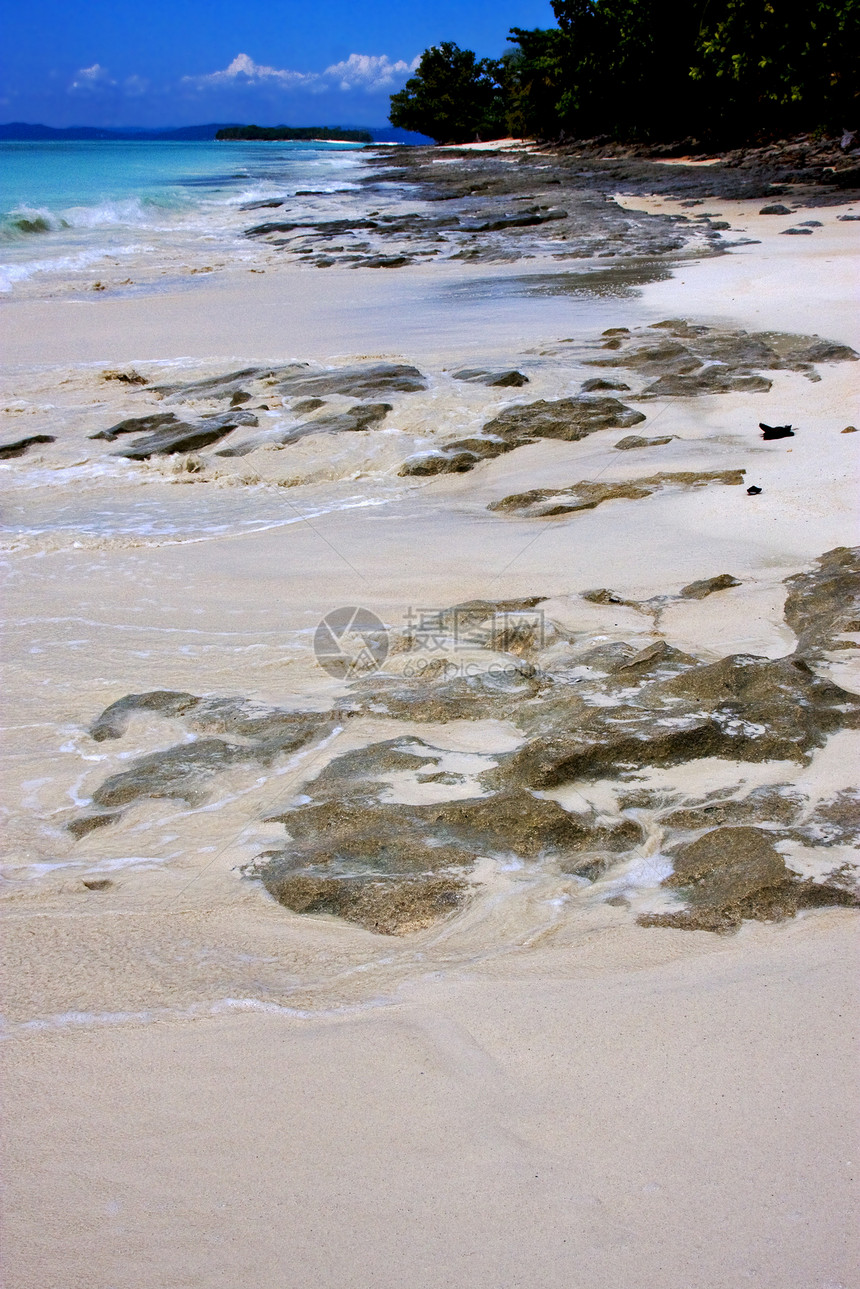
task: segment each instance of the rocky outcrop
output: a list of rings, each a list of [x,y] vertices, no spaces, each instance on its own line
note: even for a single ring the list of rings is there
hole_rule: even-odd
[[[269,765],[275,757],[295,751],[315,737],[331,729],[331,714],[268,707],[242,698],[218,697],[202,698],[186,692],[161,690],[125,696],[105,709],[90,726],[89,734],[98,742],[123,738],[134,715],[143,714],[181,721],[190,734],[224,734],[244,741],[240,743],[212,737],[200,738],[134,759],[124,770],[106,779],[93,793],[93,801],[99,807],[113,809],[141,799],[165,797],[182,799],[195,804],[205,800],[215,775],[241,764]],[[85,833],[110,817],[89,815],[73,820],[67,827],[78,836]]]
[[[294,913],[336,916],[378,934],[399,935],[421,931],[454,912],[465,902],[469,884],[454,875],[395,879],[373,878],[334,878],[303,873],[269,877],[264,884],[270,895]]]
[[[144,798],[179,798],[194,806],[206,800],[212,779],[222,771],[257,759],[249,746],[216,739],[201,739],[192,743],[184,744],[137,758],[127,769],[106,779],[93,793],[92,801],[98,806],[108,808],[119,807]]]
[[[800,639],[796,653],[774,659],[740,654],[707,663],[656,638],[641,648],[620,640],[600,641],[543,620],[541,596],[462,602],[391,635],[389,657],[399,672],[369,674],[352,683],[331,712],[310,712],[168,690],[126,695],[94,720],[90,733],[99,743],[124,737],[132,718],[176,720],[193,739],[132,760],[93,791],[93,806],[66,825],[77,839],[114,821],[125,805],[161,796],[201,803],[221,773],[243,767],[266,766],[357,715],[441,725],[451,721],[496,719],[517,726],[523,738],[515,750],[491,754],[453,754],[415,736],[400,736],[337,755],[271,820],[285,827],[284,843],[261,854],[245,871],[288,909],[339,916],[377,933],[416,931],[459,909],[471,897],[477,860],[549,864],[556,872],[592,882],[614,866],[660,848],[675,869],[664,883],[679,903],[641,915],[643,925],[727,931],[745,918],[780,919],[808,907],[858,904],[853,871],[841,864],[825,877],[801,877],[788,864],[779,846],[818,848],[825,854],[860,841],[860,794],[848,789],[815,804],[788,781],[744,790],[741,772],[737,788],[692,800],[680,790],[637,787],[640,772],[712,756],[726,763],[807,762],[834,732],[860,726],[860,698],[817,674],[807,659],[805,640],[830,646],[846,628],[860,552],[841,549],[823,555],[811,570],[790,578],[786,610]],[[587,805],[586,782],[612,783],[617,806],[602,813]],[[572,812],[542,793],[582,783],[582,811]],[[486,653],[487,664],[474,673],[450,662],[459,647]],[[683,588],[686,599],[712,592],[736,580],[723,574]],[[602,589],[585,593],[593,603],[649,608]]]
[[[260,879],[273,896],[295,911],[307,911],[308,894],[314,895],[315,911],[333,911],[329,902],[338,882],[347,883],[350,899],[338,903],[339,914],[372,930],[381,929],[376,909],[381,892],[402,889],[408,910],[416,891],[456,891],[443,913],[466,897],[468,873],[480,856],[559,856],[570,873],[630,848],[642,840],[641,828],[632,820],[598,823],[594,816],[577,816],[516,786],[484,791],[485,775],[479,775],[470,797],[413,806],[384,799],[390,780],[407,772],[418,782],[437,783],[443,776],[434,771],[446,754],[416,740],[392,740],[336,758],[307,789],[305,803],[275,818],[283,823],[291,840],[281,851],[267,852],[247,873]],[[388,930],[412,929],[414,919],[410,915],[404,928],[399,917],[388,917]],[[448,783],[464,776],[444,775]]]
[[[178,424],[178,417],[172,412],[166,413],[154,413],[138,417],[128,418],[107,429],[89,436],[90,440],[102,440],[113,442],[120,436],[125,434],[151,432],[163,429],[168,426],[174,426]]]
[[[300,371],[290,375],[280,381],[279,388],[282,393],[294,396],[313,396],[344,395],[360,398],[367,398],[390,392],[408,393],[421,391],[427,388],[426,380],[416,367],[405,364],[379,363],[364,366],[346,367],[324,371]]]
[[[815,882],[802,879],[788,870],[771,837],[758,827],[716,828],[691,844],[681,847],[674,855],[674,872],[663,885],[681,891],[687,902],[686,907],[661,913],[641,915],[638,920],[643,925],[730,932],[747,918],[765,921],[781,920],[793,916],[801,909],[837,905],[860,907],[860,897],[834,881]]]
[[[614,444],[615,448],[621,450],[632,450],[647,447],[662,446],[671,442],[677,437],[673,435],[661,436],[650,438],[642,436],[630,435],[620,440]]]
[[[237,410],[203,418],[197,424],[171,423],[135,441],[128,447],[117,451],[114,455],[140,461],[153,456],[197,451],[219,441],[239,426],[256,426],[259,422],[254,413]]]
[[[512,405],[484,425],[480,435],[451,441],[438,448],[407,460],[399,472],[401,476],[434,474],[467,471],[483,460],[492,458],[543,438],[577,441],[597,431],[609,428],[628,428],[645,420],[644,415],[627,407],[617,399],[607,397],[599,398],[578,395],[564,399]]]
[[[14,442],[0,445],[0,460],[6,460],[23,456],[31,447],[41,444],[53,443],[57,440],[54,436],[39,434],[29,436]]]
[[[514,369],[495,371],[478,368],[474,369],[465,369],[451,373],[454,379],[461,381],[486,385],[492,387],[521,387],[530,382],[528,377]]]
[[[751,333],[716,329],[672,319],[635,332],[619,328],[605,334],[602,346],[606,356],[587,359],[588,365],[634,371],[653,380],[636,397],[640,398],[684,397],[727,392],[767,392],[772,382],[761,371],[794,370],[815,377],[814,364],[818,362],[855,361],[859,357],[850,347],[812,337],[772,332]]]
[[[733,588],[742,584],[740,580],[729,574],[725,573],[705,579],[697,580],[683,587],[679,593],[680,597],[686,599],[702,599],[713,593],[721,590]]]
[[[792,576],[785,581],[789,589],[784,608],[785,620],[798,637],[797,652],[816,659],[826,650],[845,648],[846,643],[841,637],[847,634],[860,632],[860,548],[839,547],[821,556],[810,571]]]

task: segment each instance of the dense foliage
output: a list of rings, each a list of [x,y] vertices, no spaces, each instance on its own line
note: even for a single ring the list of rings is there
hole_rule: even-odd
[[[512,29],[509,39],[514,48],[497,61],[482,59],[448,41],[425,51],[414,77],[392,99],[391,123],[422,132],[442,142],[460,142],[509,134],[543,137],[606,135],[616,139],[666,140],[695,135],[705,140],[738,142],[801,130],[840,130],[860,125],[860,0],[704,0],[695,6],[687,0],[552,0],[559,27],[547,30]]]

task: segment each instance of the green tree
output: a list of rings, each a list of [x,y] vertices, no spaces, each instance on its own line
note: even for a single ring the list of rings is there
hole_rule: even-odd
[[[561,127],[558,105],[564,90],[564,64],[565,38],[559,28],[526,30],[514,27],[507,38],[517,48],[502,54],[500,76],[504,95],[507,130],[514,137],[557,138]]]
[[[444,42],[423,52],[415,77],[410,78],[402,91],[391,96],[390,120],[392,125],[428,135],[439,143],[458,143],[503,137],[505,131],[505,104],[499,79],[501,69],[499,63],[486,59],[478,60],[473,51],[462,49],[453,42]]]
[[[705,12],[691,74],[703,87],[705,96],[727,135],[788,133],[798,130],[856,128],[860,122],[860,3],[856,0],[809,0],[801,6],[790,0],[713,0]]]
[[[700,92],[690,73],[699,32],[701,5],[691,5],[688,0],[552,0],[564,39],[564,91],[559,103],[559,114],[565,129],[579,135],[602,134],[631,139],[676,138],[689,134],[698,110]]]

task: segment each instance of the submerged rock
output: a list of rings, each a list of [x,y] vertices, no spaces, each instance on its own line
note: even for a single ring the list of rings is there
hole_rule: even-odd
[[[765,659],[739,654],[716,663],[683,668],[677,675],[647,683],[614,706],[587,706],[567,728],[556,727],[523,745],[512,757],[508,773],[532,789],[548,789],[572,780],[625,776],[644,766],[670,766],[705,757],[719,757],[742,761],[792,760],[803,763],[836,729],[860,727],[860,698],[816,676],[802,658]]]
[[[95,830],[113,823],[119,816],[118,812],[102,813],[84,815],[67,823],[66,829],[78,840]]]
[[[663,882],[666,887],[679,889],[688,902],[687,908],[639,916],[640,925],[727,932],[734,929],[747,917],[762,921],[784,920],[805,908],[839,905],[857,907],[860,903],[858,896],[831,881],[819,882],[804,880],[789,872],[771,837],[761,829],[750,827],[716,828],[680,850],[674,855],[674,873]]]
[[[92,435],[88,436],[91,440],[102,440],[113,442],[118,437],[125,434],[149,432],[162,429],[167,426],[173,426],[178,424],[178,417],[172,412],[166,413],[154,413],[126,419],[107,429]]]
[[[172,401],[190,398],[215,399],[230,398],[248,382],[265,380],[272,381],[284,378],[288,375],[310,370],[309,365],[304,363],[293,363],[278,367],[248,367],[188,382],[167,384],[154,387],[156,392]]]
[[[89,732],[96,742],[121,738],[127,731],[131,717],[140,712],[183,721],[191,734],[225,734],[246,740],[241,744],[214,738],[201,738],[136,758],[124,770],[106,779],[93,793],[93,801],[99,807],[111,809],[145,798],[177,798],[196,804],[206,799],[213,779],[221,772],[239,765],[270,765],[276,756],[290,753],[333,726],[329,712],[295,711],[267,706],[240,698],[201,698],[185,692],[161,690],[129,695],[111,705],[91,724]],[[118,816],[102,814],[83,816],[66,826],[78,837]]]
[[[130,694],[108,706],[91,724],[88,732],[94,740],[99,742],[109,739],[118,739],[126,733],[131,716],[138,712],[153,712],[168,717],[180,716],[192,710],[203,701],[196,696],[182,691],[157,690],[138,694]]]
[[[542,438],[577,441],[598,430],[629,428],[645,419],[644,415],[627,407],[616,398],[596,398],[577,395],[568,398],[552,401],[541,400],[530,404],[518,404],[508,407],[484,425],[480,435],[447,442],[438,449],[410,458],[399,471],[401,476],[417,474],[422,475],[468,471],[482,460],[490,459]]]
[[[274,436],[253,438],[249,441],[220,450],[214,455],[222,457],[242,457],[262,446],[277,447],[287,446],[313,435],[350,433],[370,430],[381,422],[392,409],[392,405],[388,403],[357,404],[343,412],[306,421]]]
[[[201,739],[192,743],[184,744],[136,758],[127,769],[106,779],[92,794],[96,805],[108,808],[122,806],[143,798],[180,798],[194,806],[205,800],[212,780],[219,772],[256,759],[255,750],[246,746],[215,739]]]
[[[798,818],[805,806],[806,798],[790,784],[758,787],[744,797],[704,802],[700,804],[681,807],[661,816],[661,824],[672,829],[692,831],[730,825],[771,823],[786,826]]]
[[[409,804],[386,800],[387,778],[410,770],[417,784],[457,778],[427,771],[447,754],[416,741],[392,740],[337,757],[307,789],[310,800],[278,816],[292,839],[283,850],[266,852],[246,873],[260,879],[274,897],[298,911],[335,912],[370,929],[393,932],[414,928],[414,920],[378,916],[380,893],[409,907],[417,891],[421,896],[421,926],[451,910],[466,898],[468,874],[479,856],[559,857],[568,873],[603,863],[606,853],[617,854],[640,843],[644,834],[634,820],[607,822],[567,812],[555,802],[539,798],[520,787],[504,784],[496,790],[482,790],[488,775],[480,775],[475,795],[427,804]],[[452,891],[441,903],[435,899],[428,906],[423,891]],[[349,898],[336,897],[341,888]]]
[[[493,387],[520,387],[530,382],[529,378],[522,373],[514,369],[499,371],[494,371],[483,369],[464,369],[452,373],[454,379],[471,383],[477,383]]]
[[[336,756],[275,819],[285,827],[284,845],[261,854],[246,872],[291,910],[337,915],[376,932],[399,935],[426,927],[465,904],[477,860],[551,865],[551,870],[591,880],[645,842],[644,823],[624,812],[646,810],[663,834],[662,850],[676,861],[666,889],[680,892],[687,904],[641,917],[642,924],[729,931],[743,919],[789,917],[800,908],[859,903],[845,865],[824,879],[803,879],[788,870],[776,842],[823,848],[853,845],[860,839],[860,793],[847,790],[811,808],[801,793],[787,782],[691,800],[672,788],[615,791],[648,767],[674,766],[709,756],[729,762],[805,762],[838,730],[860,727],[860,698],[817,674],[809,663],[857,625],[860,551],[838,548],[787,581],[786,617],[799,639],[796,653],[776,659],[740,654],[705,663],[657,638],[640,648],[621,640],[592,638],[543,621],[541,597],[466,601],[417,620],[391,639],[390,654],[407,675],[374,673],[349,686],[336,711],[302,713],[233,697],[202,697],[169,689],[129,695],[108,707],[90,728],[96,741],[121,738],[134,713],[165,716],[200,738],[133,760],[92,794],[95,808],[68,825],[76,838],[117,818],[119,806],[151,796],[204,801],[216,776],[239,766],[264,766],[353,715],[428,722],[496,719],[517,726],[524,740],[514,750],[490,755],[449,753],[415,737],[391,739]],[[615,780],[607,812],[571,812],[539,793],[578,781]],[[585,593],[593,602],[650,609],[673,596],[637,604],[604,588]],[[698,598],[737,581],[725,574],[685,586],[683,597]],[[455,651],[463,646],[487,660],[476,674],[465,673]]]
[[[837,794],[832,800],[820,803],[810,815],[805,818],[801,826],[792,832],[792,836],[808,845],[814,846],[857,845],[860,841],[860,792],[855,789],[845,789]]]
[[[252,412],[237,410],[204,418],[195,425],[182,423],[170,424],[132,443],[129,447],[117,451],[114,455],[134,460],[144,460],[153,455],[168,455],[177,453],[197,451],[218,441],[238,427],[258,425],[258,419]]]
[[[491,671],[482,671],[470,676],[459,675],[454,665],[454,677],[447,678],[450,665],[445,659],[431,659],[416,679],[377,677],[354,683],[352,690],[355,710],[413,721],[442,723],[462,719],[505,719],[516,712],[516,705],[521,699],[534,697],[540,692],[541,683],[528,669],[514,663]]]
[[[269,894],[288,909],[300,914],[326,914],[339,917],[378,934],[401,935],[426,929],[441,918],[454,912],[464,903],[469,888],[466,881],[451,875],[392,880],[381,878],[334,878],[308,874],[296,874],[270,878],[263,882]]]

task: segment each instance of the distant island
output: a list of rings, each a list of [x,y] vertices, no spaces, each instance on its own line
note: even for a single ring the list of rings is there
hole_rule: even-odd
[[[59,127],[21,122],[0,123],[0,142],[210,142],[216,140],[317,140],[374,143],[422,144],[433,143],[431,138],[402,128],[386,127],[263,127],[238,125],[234,123],[217,123],[168,128],[87,126]]]
[[[368,130],[321,127],[260,127],[256,125],[226,127],[218,130],[215,136],[216,140],[227,141],[305,141],[312,140],[350,142],[370,144],[374,142],[373,134]]]

